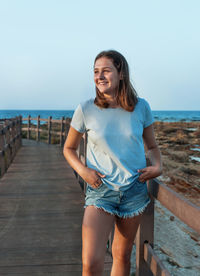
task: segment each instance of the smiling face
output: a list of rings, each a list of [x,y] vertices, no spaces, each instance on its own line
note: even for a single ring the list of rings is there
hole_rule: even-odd
[[[94,66],[94,81],[97,88],[100,92],[104,94],[105,98],[107,96],[111,96],[113,97],[116,93],[118,89],[120,79],[119,74],[116,68],[113,64],[112,60],[105,57],[100,57],[102,58],[97,59]]]

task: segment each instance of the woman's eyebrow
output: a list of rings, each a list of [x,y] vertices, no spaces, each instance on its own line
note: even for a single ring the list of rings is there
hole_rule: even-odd
[[[111,69],[111,67],[107,66],[105,67],[95,67],[94,70],[96,70],[100,68],[103,69]]]

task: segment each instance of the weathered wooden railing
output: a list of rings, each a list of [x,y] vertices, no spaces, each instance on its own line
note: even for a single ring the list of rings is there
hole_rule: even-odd
[[[136,242],[136,266],[137,270],[136,275],[138,276],[145,275],[170,275],[157,256],[153,250],[154,223],[154,199],[156,199],[177,217],[186,224],[194,230],[200,234],[200,207],[193,204],[186,199],[182,196],[175,192],[164,184],[155,179],[148,182],[148,189],[152,199],[151,203],[146,210],[142,219],[142,221],[138,230]]]
[[[7,119],[1,119],[0,122],[0,176],[1,178],[6,171],[14,158],[17,152],[21,145],[21,117],[15,117],[17,118]]]
[[[62,117],[59,121],[59,119],[54,119],[50,116],[48,119],[40,118],[40,115],[33,119],[30,115],[26,118],[22,118],[22,129],[21,127],[22,132],[26,133],[26,134],[25,138],[29,139],[33,138],[37,141],[41,141],[42,140],[50,144],[54,143],[59,144],[63,147],[69,128],[71,119]],[[88,135],[84,134],[81,140],[81,142],[77,151],[79,157],[84,164],[86,164],[86,154],[87,136]],[[83,190],[85,189],[86,185],[81,177],[75,172],[77,179]],[[52,135],[57,136],[58,139],[52,141]],[[46,139],[41,139],[42,134],[45,135],[46,133]],[[36,135],[31,135],[34,133]],[[55,126],[52,125],[55,124]],[[23,122],[28,122],[26,123]],[[40,123],[42,122],[43,124]]]
[[[153,249],[154,245],[154,202],[156,199],[182,221],[198,233],[200,233],[200,207],[196,206],[180,195],[156,179],[148,181],[148,189],[152,200],[146,209],[142,218],[136,237],[136,276],[169,276],[170,274],[156,255]],[[28,122],[26,127],[22,127],[22,130],[27,132],[27,138],[31,139],[31,132],[36,133],[35,140],[40,141],[40,134],[44,131],[47,135],[46,142],[50,144],[52,142],[51,135],[54,134],[60,138],[59,143],[62,147],[69,128],[70,120],[69,118],[58,120],[54,120],[50,117],[47,119],[42,119],[38,116],[37,118],[31,118],[30,116],[21,120]],[[77,152],[79,157],[84,164],[86,164],[87,135],[84,134]],[[4,140],[6,140],[5,129],[9,129],[10,133],[13,131],[11,127],[5,126],[0,133],[1,141],[4,134]],[[0,142],[0,156],[1,160],[9,146],[6,145],[2,151],[2,142]],[[85,192],[86,184],[81,177],[76,174],[77,178],[83,189]],[[109,240],[109,247],[108,249],[111,253],[111,249],[113,233],[111,233]],[[57,129],[52,131],[52,123],[57,123]],[[42,121],[47,123],[42,128],[40,123]],[[36,125],[30,124],[33,120],[37,121]],[[16,140],[13,135],[12,141]],[[18,130],[18,136],[20,136],[20,131]],[[12,126],[17,125],[12,122]],[[20,118],[18,122],[21,122]]]
[[[71,119],[62,117],[63,118],[59,120],[55,119],[52,119],[52,116],[47,119],[40,118],[40,115],[35,118],[31,118],[31,116],[26,117],[28,118],[22,118],[23,122],[27,121],[27,125],[23,123],[22,130],[24,132],[26,132],[26,136],[27,140],[32,138],[37,140],[35,141],[44,141],[48,143],[49,144],[54,143],[58,143],[58,139],[60,145],[63,146],[64,144],[69,127],[70,120]],[[57,139],[52,139],[53,134]],[[31,134],[36,134],[34,135]],[[40,136],[42,135],[43,137]]]
[[[151,202],[146,209],[142,218],[139,228],[137,232],[136,241],[136,276],[170,276],[169,272],[155,253],[153,249],[154,245],[154,203],[155,199],[157,200],[177,217],[186,224],[194,230],[200,234],[200,207],[193,204],[183,197],[156,179],[148,181],[148,190],[151,198]],[[86,164],[86,154],[87,138],[85,135],[81,141],[81,145],[78,150],[78,154],[80,159]],[[111,253],[111,247],[112,243],[113,233],[111,233],[109,240],[109,247],[108,249]],[[85,191],[86,184],[79,176],[79,179],[84,187]]]

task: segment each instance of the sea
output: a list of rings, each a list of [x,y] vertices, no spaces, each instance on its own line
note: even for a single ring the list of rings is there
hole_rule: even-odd
[[[20,115],[25,118],[27,118],[29,114],[32,118],[36,118],[39,114],[41,118],[47,118],[51,116],[52,116],[53,119],[61,119],[62,117],[67,118],[72,118],[74,111],[75,110],[0,110],[0,119],[11,118],[13,118]],[[172,122],[190,122],[195,121],[200,122],[200,110],[198,111],[165,111],[167,110],[157,111],[154,110],[152,111],[154,118],[155,121]]]

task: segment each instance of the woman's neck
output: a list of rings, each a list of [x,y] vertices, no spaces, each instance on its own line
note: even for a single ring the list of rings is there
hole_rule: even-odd
[[[112,108],[119,107],[119,104],[118,106],[117,101],[114,95],[105,95],[107,96],[104,95],[106,99],[106,102],[110,105],[108,106]]]
[[[114,108],[119,107],[119,105],[116,100],[117,99],[111,99],[107,100],[107,102],[108,103],[110,108]]]

